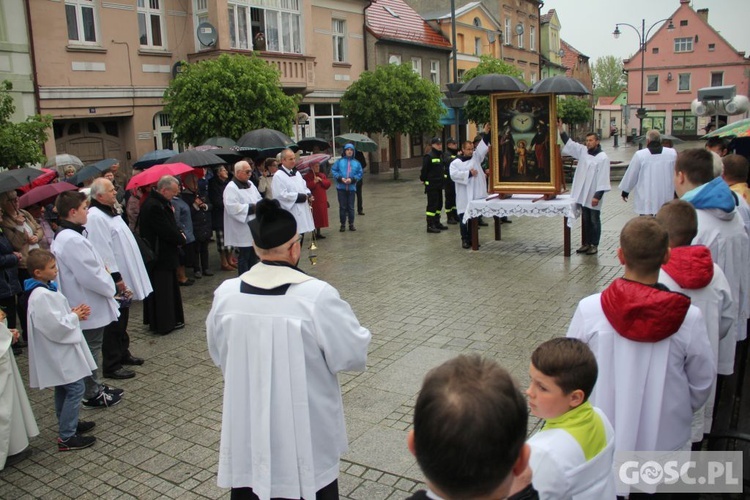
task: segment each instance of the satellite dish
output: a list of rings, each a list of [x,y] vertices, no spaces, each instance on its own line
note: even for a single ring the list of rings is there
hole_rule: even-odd
[[[197,30],[197,37],[201,45],[205,47],[211,47],[215,46],[217,39],[217,32],[214,26],[207,22],[203,22],[198,25]]]

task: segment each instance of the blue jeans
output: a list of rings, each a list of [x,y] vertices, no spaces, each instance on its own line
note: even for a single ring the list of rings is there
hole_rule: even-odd
[[[101,358],[104,331],[105,327],[101,327],[95,329],[81,330],[90,350],[93,358],[98,367],[93,371],[92,376],[84,378],[85,388],[84,398],[89,399],[97,397],[102,390],[101,384],[100,367],[102,363]]]
[[[340,223],[342,226],[346,225],[347,216],[350,225],[353,225],[355,213],[354,210],[354,205],[356,192],[353,188],[349,190],[337,190],[339,209]]]
[[[69,438],[76,434],[79,416],[79,409],[84,393],[85,387],[84,378],[75,382],[55,387],[55,411],[58,419],[59,431],[59,437],[64,440]]]
[[[238,264],[238,275],[242,275],[243,273],[247,271],[254,265],[259,262],[259,260],[252,246],[248,247],[239,247]]]
[[[583,243],[598,246],[600,241],[601,231],[601,221],[600,219],[601,211],[588,208],[582,206],[582,217]]]

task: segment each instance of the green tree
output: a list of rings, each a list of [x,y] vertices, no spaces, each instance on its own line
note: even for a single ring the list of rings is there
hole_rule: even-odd
[[[190,144],[200,144],[206,139],[213,136],[224,136],[236,139],[248,131],[266,127],[290,134],[299,99],[285,94],[280,85],[280,73],[277,68],[254,55],[249,56],[224,54],[217,58],[183,65],[181,73],[171,81],[164,95],[165,111],[169,114],[176,140]]]
[[[400,153],[397,149],[400,143],[397,139],[403,134],[418,135],[439,130],[442,110],[440,103],[441,93],[437,85],[419,76],[406,64],[399,65],[389,64],[361,74],[359,79],[347,89],[340,101],[343,114],[347,117],[350,128],[360,132],[384,134],[390,138],[392,158],[396,159],[393,164],[394,179],[399,179]]]
[[[589,99],[577,97],[570,96],[563,98],[558,98],[557,111],[557,115],[565,124],[572,125],[578,125],[590,122],[592,115],[592,111]]]
[[[623,64],[622,59],[610,55],[597,58],[592,67],[593,82],[595,86],[594,93],[595,97],[606,96],[615,96],[620,94],[620,92],[626,88],[626,80],[623,71]]]
[[[521,78],[522,72],[520,69],[501,60],[488,55],[481,55],[480,62],[477,66],[466,71],[462,80],[466,82],[477,76],[488,74],[499,74],[508,75]],[[489,97],[485,96],[470,96],[464,110],[466,118],[478,125],[489,122],[490,120],[490,104]]]
[[[26,166],[28,164],[44,163],[45,157],[42,147],[47,139],[46,130],[52,126],[52,117],[48,115],[36,115],[28,117],[24,122],[14,123],[10,121],[15,109],[13,97],[10,93],[12,89],[12,82],[5,80],[0,85],[0,167],[10,169]]]

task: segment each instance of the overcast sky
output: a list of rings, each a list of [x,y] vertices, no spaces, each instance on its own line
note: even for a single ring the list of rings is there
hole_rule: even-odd
[[[639,49],[639,39],[634,30],[626,27],[621,29],[622,34],[616,41],[612,35],[616,23],[620,22],[632,24],[640,29],[641,20],[645,18],[647,30],[654,22],[670,16],[679,6],[679,0],[545,0],[542,14],[547,13],[551,9],[556,9],[562,28],[561,37],[578,50],[590,57],[592,62],[601,56],[612,55],[626,59]],[[708,22],[737,50],[746,51],[746,55],[750,55],[750,30],[747,23],[750,18],[750,0],[692,0],[692,6],[694,10],[709,8]],[[659,27],[652,29],[652,35]]]

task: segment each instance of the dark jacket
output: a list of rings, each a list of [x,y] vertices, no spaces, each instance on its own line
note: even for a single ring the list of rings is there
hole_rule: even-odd
[[[216,175],[208,181],[208,199],[212,208],[211,212],[212,228],[215,230],[223,230],[224,226],[223,217],[224,212],[223,195],[224,190],[231,179],[231,176],[225,181],[223,181]]]
[[[18,258],[13,254],[14,250],[10,242],[0,229],[0,298],[7,298],[21,293],[21,286],[18,277]]]
[[[443,153],[440,151],[432,148],[428,153],[424,155],[420,175],[420,180],[424,183],[425,191],[441,190],[443,187],[444,174],[443,159]]]
[[[179,230],[171,203],[155,190],[152,190],[142,207],[139,216],[139,227],[141,237],[147,241],[156,254],[153,266],[162,269],[176,269],[179,265],[179,252],[178,247],[187,243],[184,234]]]
[[[212,233],[212,208],[210,203],[205,197],[201,196],[201,198],[205,203],[200,210],[196,208],[195,201],[199,195],[186,189],[182,192],[180,196],[190,208],[190,214],[192,221],[193,229],[193,233],[196,241],[201,242],[209,241]]]

